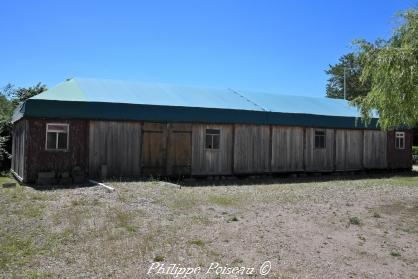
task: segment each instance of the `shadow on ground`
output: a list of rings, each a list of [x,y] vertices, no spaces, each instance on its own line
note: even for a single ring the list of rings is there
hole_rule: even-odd
[[[356,180],[371,179],[383,179],[405,177],[418,177],[418,166],[414,166],[413,170],[406,170],[394,171],[382,170],[351,172],[314,173],[282,174],[264,175],[228,176],[214,176],[204,177],[182,178],[155,177],[143,178],[133,178],[129,179],[123,178],[113,178],[102,182],[109,184],[129,182],[166,182],[177,185],[180,187],[193,187],[216,186],[228,186],[232,185],[236,186],[245,185],[260,185],[283,184],[321,182]],[[45,191],[49,191],[59,189],[70,189],[97,186],[93,183],[87,182],[82,184],[58,185],[47,185],[25,184],[27,186],[31,187],[36,190]]]

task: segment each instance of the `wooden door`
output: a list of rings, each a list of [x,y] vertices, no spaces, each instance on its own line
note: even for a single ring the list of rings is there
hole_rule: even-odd
[[[158,176],[165,175],[166,165],[166,124],[162,124],[144,123],[142,135],[141,170],[143,175],[149,175]]]
[[[167,174],[174,176],[187,176],[191,174],[192,147],[192,134],[191,125],[185,124],[170,124],[169,127],[168,152],[167,157]]]

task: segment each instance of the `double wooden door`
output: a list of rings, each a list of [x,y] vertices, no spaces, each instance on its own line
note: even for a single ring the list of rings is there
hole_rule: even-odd
[[[192,144],[192,127],[188,124],[170,124],[148,123],[144,123],[142,131],[142,141],[141,164],[142,175],[165,176],[187,176],[191,174]]]

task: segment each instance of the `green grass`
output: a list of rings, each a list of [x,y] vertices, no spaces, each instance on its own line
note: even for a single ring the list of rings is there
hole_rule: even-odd
[[[15,180],[7,176],[0,176],[0,185],[1,187],[3,183],[14,183],[12,182],[18,183]]]
[[[154,257],[154,261],[156,262],[160,262],[164,261],[165,257],[161,255],[158,255]]]
[[[359,218],[357,217],[350,217],[349,220],[349,224],[352,225],[360,225],[361,223]]]
[[[402,255],[397,251],[393,251],[389,254],[391,254],[391,256],[395,257],[399,257]]]
[[[136,227],[133,223],[135,216],[132,212],[118,208],[114,208],[113,210],[113,214],[112,218],[116,225],[116,227],[123,228],[127,231],[130,232],[135,232],[137,228]]]
[[[203,240],[199,239],[196,239],[188,241],[188,243],[194,245],[202,247],[205,246],[205,242]]]
[[[208,201],[209,203],[218,205],[223,206],[231,206],[235,204],[236,202],[231,196],[221,195],[211,195],[209,196],[208,197]]]
[[[396,185],[409,186],[418,186],[418,176],[396,176],[390,179],[392,183]]]

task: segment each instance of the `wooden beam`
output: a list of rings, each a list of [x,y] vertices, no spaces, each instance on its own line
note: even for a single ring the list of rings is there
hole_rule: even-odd
[[[16,173],[12,168],[10,171],[17,180],[21,183],[23,182],[23,178]]]
[[[94,180],[89,180],[89,182],[90,182],[97,185],[105,188],[110,192],[112,192],[116,190],[112,187],[106,185],[102,183],[98,182]]]

